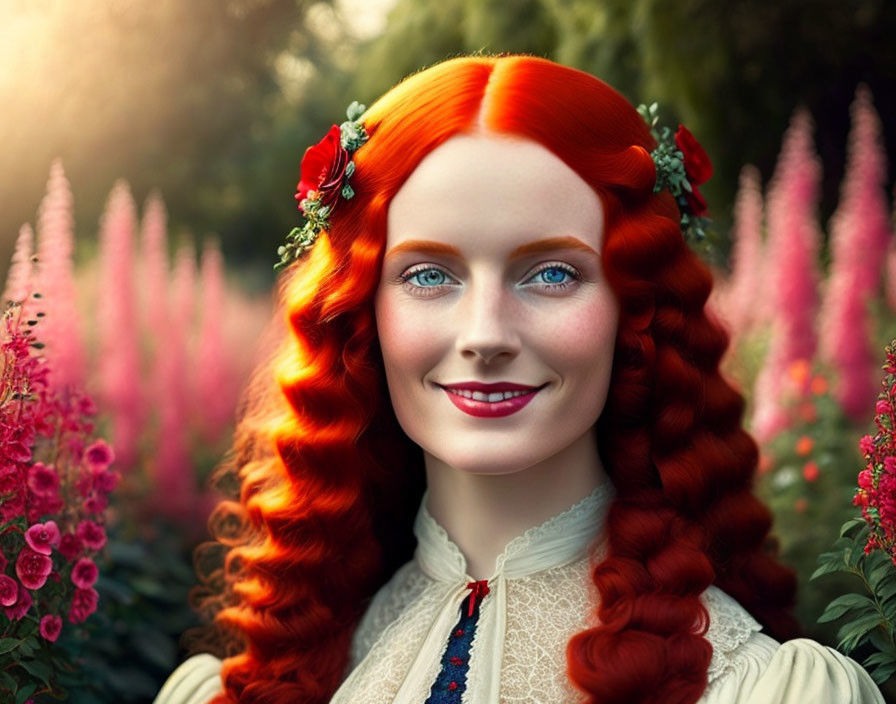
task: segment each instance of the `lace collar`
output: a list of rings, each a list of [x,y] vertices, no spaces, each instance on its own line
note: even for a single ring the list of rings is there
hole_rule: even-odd
[[[509,542],[496,560],[494,574],[489,581],[500,574],[509,579],[518,578],[573,562],[585,556],[591,543],[598,535],[602,535],[607,513],[616,493],[611,481],[607,481],[585,497],[564,511],[529,529]],[[414,557],[422,571],[435,580],[449,582],[469,581],[473,579],[466,574],[466,560],[459,548],[450,538],[445,530],[432,516],[426,507],[429,492],[427,488],[423,495],[413,528],[418,544]]]

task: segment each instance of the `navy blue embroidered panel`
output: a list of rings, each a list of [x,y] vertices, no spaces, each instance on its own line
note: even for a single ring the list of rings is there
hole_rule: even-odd
[[[460,607],[460,618],[452,630],[441,664],[441,670],[431,688],[430,694],[424,704],[459,704],[466,687],[466,681],[469,664],[469,653],[474,638],[480,611],[481,599],[489,592],[485,581],[468,585],[481,585],[472,589],[471,593],[465,598]],[[470,612],[470,603],[473,599],[472,614]]]

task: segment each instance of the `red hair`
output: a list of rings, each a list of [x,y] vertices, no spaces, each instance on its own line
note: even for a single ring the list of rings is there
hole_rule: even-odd
[[[218,541],[197,550],[197,570],[211,578],[193,595],[200,611],[214,619],[211,633],[222,656],[225,691],[213,703],[327,703],[345,676],[352,634],[371,597],[413,553],[412,522],[425,488],[422,452],[402,431],[392,411],[377,340],[372,301],[379,280],[389,202],[424,156],[454,135],[484,130],[533,140],[548,148],[593,187],[605,205],[604,272],[621,306],[608,399],[598,423],[599,453],[618,493],[607,515],[608,555],[591,573],[601,597],[596,611],[600,624],[575,635],[566,646],[570,681],[600,704],[690,704],[704,693],[712,648],[704,636],[709,617],[698,596],[712,583],[734,597],[779,639],[799,634],[790,610],[795,599],[796,577],[764,551],[772,515],[751,493],[759,449],[741,425],[745,399],[719,373],[719,361],[730,340],[703,308],[712,287],[711,273],[682,240],[675,203],[668,193],[654,194],[653,141],[642,118],[620,94],[589,74],[528,55],[452,58],[410,77],[383,96],[363,116],[370,140],[354,154],[353,200],[340,202],[331,217],[331,229],[280,279],[278,293],[282,340],[270,360],[259,366],[248,389],[232,451],[217,474],[238,478],[239,500],[221,502],[209,524]],[[224,569],[210,570],[203,562],[224,557]]]

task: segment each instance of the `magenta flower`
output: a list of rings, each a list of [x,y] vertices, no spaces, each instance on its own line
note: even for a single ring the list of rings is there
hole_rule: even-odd
[[[99,495],[101,496],[92,496],[86,499],[84,503],[85,512],[92,514],[98,514],[103,512],[106,508],[108,504],[108,501],[105,496]]]
[[[72,569],[71,579],[77,588],[86,590],[93,586],[98,577],[98,569],[95,563],[90,559],[85,557],[79,559]]]
[[[32,605],[33,601],[29,591],[20,584],[18,584],[18,591],[16,603],[9,607],[4,607],[5,615],[11,620],[19,620],[24,617]]]
[[[22,549],[16,563],[16,573],[23,586],[33,590],[40,589],[45,583],[52,569],[52,560],[47,556],[26,547]]]
[[[84,546],[83,541],[75,535],[71,534],[66,534],[62,536],[59,548],[59,551],[66,560],[72,560],[83,550]]]
[[[62,619],[58,615],[48,614],[43,616],[40,622],[40,635],[48,641],[51,642],[55,642],[60,634],[62,627]]]
[[[76,534],[87,548],[94,550],[100,550],[106,544],[106,534],[103,526],[89,520],[82,520],[79,524],[76,530]]]
[[[7,607],[11,606],[16,603],[18,596],[18,585],[16,581],[7,575],[0,575],[0,605]]]
[[[120,472],[113,472],[105,470],[94,473],[94,484],[97,490],[108,494],[114,490],[118,483],[121,477]]]
[[[113,450],[104,440],[98,439],[85,449],[85,458],[88,464],[95,470],[104,470],[114,461],[115,457]]]
[[[42,524],[36,524],[31,526],[25,533],[25,540],[32,550],[43,555],[50,555],[53,547],[58,547],[60,540],[60,534],[57,525],[54,521],[50,520]]]
[[[56,471],[40,462],[37,462],[29,468],[27,481],[28,486],[35,495],[42,496],[52,496],[58,489],[60,482],[59,477]]]
[[[96,610],[98,602],[98,593],[92,588],[87,589],[77,589],[73,597],[71,606],[68,617],[70,622],[74,624],[83,622]]]

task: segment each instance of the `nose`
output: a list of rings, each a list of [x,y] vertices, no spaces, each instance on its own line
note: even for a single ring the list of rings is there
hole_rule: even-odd
[[[469,360],[480,359],[486,364],[504,358],[511,360],[520,352],[521,344],[517,328],[518,313],[515,309],[514,303],[503,289],[500,281],[488,282],[481,280],[472,284],[466,293],[464,303],[456,307],[456,348],[463,357]]]

